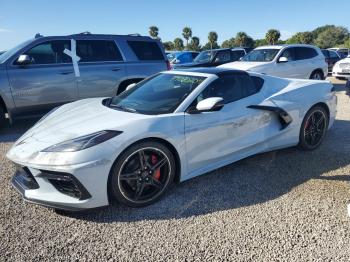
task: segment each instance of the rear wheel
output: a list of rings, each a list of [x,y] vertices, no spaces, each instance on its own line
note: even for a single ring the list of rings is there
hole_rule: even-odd
[[[299,148],[306,150],[312,150],[318,147],[321,143],[326,133],[328,126],[328,115],[326,111],[323,107],[319,106],[315,106],[309,110],[305,116],[301,126],[299,138]]]
[[[323,73],[319,70],[315,70],[314,73],[313,71],[310,77],[310,79],[317,80],[323,80],[324,78],[324,77]]]
[[[153,203],[158,200],[169,187],[174,179],[175,171],[175,162],[174,157],[168,148],[162,144],[157,142],[142,142],[131,147],[122,153],[112,171],[109,187],[112,194],[117,201],[131,207],[142,207]]]

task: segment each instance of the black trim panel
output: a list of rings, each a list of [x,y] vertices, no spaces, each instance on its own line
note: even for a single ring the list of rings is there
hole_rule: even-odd
[[[16,189],[25,201],[30,203],[39,205],[44,206],[50,208],[62,210],[73,211],[80,211],[86,209],[84,208],[71,207],[44,201],[30,199],[25,196],[25,189],[21,187],[21,186],[13,177],[11,181],[12,186]]]
[[[281,124],[281,130],[285,129],[293,120],[291,116],[283,109],[279,107],[268,106],[260,105],[251,105],[246,108],[249,108],[262,110],[274,112],[278,117]]]

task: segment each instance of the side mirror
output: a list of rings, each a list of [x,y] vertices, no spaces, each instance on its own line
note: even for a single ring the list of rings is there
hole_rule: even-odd
[[[135,85],[136,87],[136,83],[131,83],[133,84],[128,85],[126,89],[124,90],[126,91],[134,87]]]
[[[27,55],[21,54],[23,55],[20,55],[16,62],[17,64],[22,65],[26,65],[31,64],[32,61],[31,60],[29,56]]]
[[[190,113],[196,113],[207,112],[218,111],[222,109],[224,105],[223,102],[223,98],[219,97],[212,97],[203,100],[199,102],[195,108],[191,108],[187,111]]]
[[[280,63],[284,63],[288,62],[288,58],[286,57],[280,57],[278,61]]]

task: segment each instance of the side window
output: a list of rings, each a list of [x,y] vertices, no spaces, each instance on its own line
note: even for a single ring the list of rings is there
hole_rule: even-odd
[[[223,76],[218,79],[214,80],[197,98],[197,103],[202,100],[207,98],[214,97],[222,97],[225,104],[233,102],[249,96],[259,92],[260,88],[257,88],[257,86],[249,75],[231,75]]]
[[[246,54],[244,53],[246,52],[239,50],[235,50],[237,51],[232,51],[231,56],[231,61],[237,61]]]
[[[123,61],[121,54],[114,41],[108,40],[77,40],[77,55],[81,58],[80,62],[93,62],[114,61]]]
[[[70,49],[70,41],[62,40],[57,40],[53,41],[49,41],[44,43],[39,44],[36,46],[25,52],[24,54],[29,56],[31,59],[31,64],[37,64],[35,65],[46,64],[54,64],[67,63],[71,63],[71,58],[63,52],[65,48]]]
[[[159,46],[156,42],[138,41],[127,41],[128,44],[131,48],[139,60],[164,60],[163,54]]]
[[[230,55],[230,50],[226,50],[224,51],[219,51],[216,56],[214,61],[217,62],[229,62],[231,60]]]
[[[264,80],[262,78],[255,76],[251,76],[252,79],[255,85],[255,87],[258,93],[260,91],[264,84]]]
[[[198,55],[198,53],[191,53],[192,57],[192,59],[195,59]]]
[[[331,57],[330,56],[329,54],[333,53],[332,52],[327,50],[322,50],[323,55],[327,58]]]
[[[294,48],[296,51],[296,56],[297,60],[311,59],[312,58],[317,56],[318,55],[317,51],[313,48],[305,47],[298,47]]]
[[[294,61],[296,60],[295,53],[295,48],[286,48],[288,49],[284,50],[280,57],[285,57],[289,60],[287,61]]]
[[[336,52],[332,51],[329,51],[330,57],[333,58],[339,58],[339,57]]]

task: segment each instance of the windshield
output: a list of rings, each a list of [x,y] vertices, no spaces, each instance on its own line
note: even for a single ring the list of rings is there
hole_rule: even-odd
[[[118,96],[112,98],[109,104],[109,107],[125,111],[146,114],[164,114],[173,112],[190,93],[200,84],[204,81],[205,77],[176,74],[164,74],[162,73],[141,82],[132,88],[123,92]]]
[[[32,39],[30,39],[10,49],[4,53],[0,55],[0,64],[5,62],[8,59],[14,55],[14,54],[27,45],[34,40]]]
[[[242,61],[255,62],[267,62],[272,61],[280,50],[281,49],[258,49],[254,50],[249,53],[242,58]]]
[[[194,62],[199,63],[210,62],[213,57],[215,54],[215,52],[210,50],[208,51],[204,51],[198,54],[198,55],[194,60]]]

